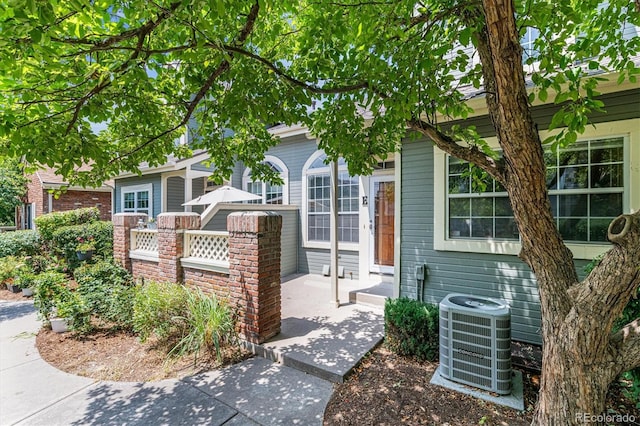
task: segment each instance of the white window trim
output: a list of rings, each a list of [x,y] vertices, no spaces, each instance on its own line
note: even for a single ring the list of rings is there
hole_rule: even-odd
[[[308,158],[303,167],[302,172],[302,225],[303,247],[307,248],[324,249],[330,249],[330,242],[316,241],[310,241],[308,238],[308,181],[307,177],[310,175],[325,173],[330,173],[330,166],[326,164],[326,167],[310,169],[311,166],[316,159],[325,154],[324,150],[317,150]],[[349,243],[338,241],[339,250],[350,251],[354,251],[358,252],[360,249],[360,243]],[[347,165],[338,166],[338,172],[347,171]],[[358,215],[361,215],[358,210]]]
[[[289,205],[289,171],[284,162],[275,156],[269,155],[265,155],[263,162],[270,162],[280,168],[282,171],[280,175],[283,181],[282,187],[283,199],[283,205]],[[243,173],[242,182],[242,188],[244,191],[248,191],[248,183],[254,182],[251,177],[251,168],[246,167]],[[266,183],[261,181],[262,187],[262,204],[266,204]]]
[[[134,193],[142,191],[149,191],[149,217],[154,217],[153,204],[153,183],[145,184],[126,186],[121,187],[121,201],[120,208],[121,212],[125,212],[124,201],[124,197],[126,193]]]
[[[521,249],[520,241],[471,240],[454,240],[446,238],[447,214],[447,199],[446,190],[447,182],[446,153],[434,146],[434,246],[434,250],[497,254],[518,255]],[[615,137],[621,136],[625,138],[624,171],[623,177],[624,181],[623,212],[627,213],[640,211],[640,118],[596,124],[596,128],[590,127],[580,136],[579,140]],[[608,250],[611,244],[593,244],[565,243],[576,259],[591,259]],[[497,137],[485,139],[492,147],[497,147]],[[555,132],[542,131],[540,135],[542,140]]]

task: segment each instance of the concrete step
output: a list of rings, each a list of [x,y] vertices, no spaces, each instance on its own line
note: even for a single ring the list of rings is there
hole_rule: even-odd
[[[353,367],[346,371],[338,369],[334,369],[321,363],[312,362],[304,357],[300,358],[296,357],[295,354],[290,354],[278,348],[275,348],[264,345],[253,344],[248,342],[243,342],[244,346],[255,355],[311,375],[333,383],[343,383],[346,377],[350,372]]]
[[[368,288],[355,290],[349,292],[349,299],[350,303],[353,303],[385,308],[384,307],[387,298],[391,298],[393,294],[393,288],[391,283],[380,283]]]
[[[327,304],[324,312],[311,313],[307,316],[286,316],[281,319],[281,332],[268,341],[260,345],[245,343],[246,347],[256,355],[334,383],[342,383],[352,370],[360,362],[363,357],[380,343],[384,336],[384,323],[382,309],[353,304],[343,304],[339,308],[331,307]]]

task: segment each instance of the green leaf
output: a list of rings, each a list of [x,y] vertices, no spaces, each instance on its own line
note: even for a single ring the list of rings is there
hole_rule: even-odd
[[[542,102],[546,102],[548,95],[547,90],[543,88],[539,90],[539,95],[538,93],[539,98]]]
[[[549,126],[549,130],[552,130],[560,126],[564,123],[565,113],[565,111],[561,109],[561,110],[557,111],[552,118],[551,122]]]
[[[39,28],[34,28],[29,34],[31,39],[34,43],[39,44],[42,39],[42,33]]]

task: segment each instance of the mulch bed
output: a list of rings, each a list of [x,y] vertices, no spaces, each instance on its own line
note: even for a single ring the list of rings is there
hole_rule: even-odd
[[[539,374],[535,370],[540,367],[541,354],[539,348],[523,344],[515,344],[513,352],[513,360],[523,375],[524,401],[525,411],[521,412],[491,403],[429,383],[439,363],[418,361],[397,355],[382,346],[374,350],[348,379],[345,383],[338,385],[325,411],[324,424],[328,425],[470,425],[530,425],[539,389]],[[607,406],[610,412],[633,415],[640,420],[640,409],[635,407],[636,401],[631,401],[623,395],[619,386],[613,384],[607,396]]]
[[[344,384],[338,385],[326,409],[324,421],[324,425],[395,425],[399,424],[412,425],[477,425],[481,422],[486,425],[501,424],[518,426],[530,425],[537,389],[534,384],[534,376],[524,371],[526,412],[521,412],[487,402],[434,385],[430,384],[431,377],[438,367],[438,363],[418,361],[397,355],[382,346],[371,353]]]
[[[513,342],[513,365],[523,373],[525,411],[521,412],[449,390],[429,383],[438,363],[418,361],[392,353],[383,346],[378,347],[360,364],[346,382],[337,386],[325,411],[324,425],[479,425],[530,425],[539,387],[539,370],[541,362],[540,348]],[[109,330],[99,330],[81,339],[70,333],[58,334],[43,328],[36,337],[36,345],[42,358],[60,370],[101,380],[124,381],[150,381],[186,376],[221,367],[214,359],[203,357],[196,362],[190,357],[167,363],[164,349],[154,346],[152,342],[141,344],[135,335]],[[640,410],[622,394],[619,386],[612,386],[606,406],[618,413],[633,415],[640,420]],[[29,299],[0,288],[0,300],[24,301]],[[236,362],[249,355],[244,353],[228,354],[226,364]]]
[[[4,284],[0,286],[0,300],[11,301],[25,301],[32,300],[32,297],[27,297],[23,296],[21,292],[17,293],[14,293],[8,290]]]

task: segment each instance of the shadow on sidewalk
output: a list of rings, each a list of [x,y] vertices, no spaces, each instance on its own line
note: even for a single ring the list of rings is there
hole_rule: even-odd
[[[0,304],[0,322],[5,321],[13,320],[33,313],[35,309],[32,302],[8,302],[2,301]]]

